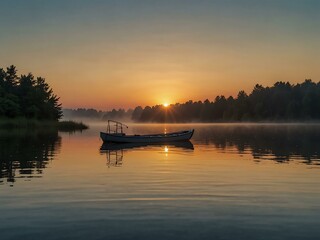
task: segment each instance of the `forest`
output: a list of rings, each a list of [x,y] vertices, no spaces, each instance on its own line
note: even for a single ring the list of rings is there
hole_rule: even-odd
[[[272,87],[264,87],[260,84],[255,85],[250,95],[243,91],[239,91],[236,97],[216,96],[213,102],[208,100],[202,101],[194,101],[190,100],[181,104],[178,103],[165,107],[163,105],[147,106],[143,108],[139,106],[135,108],[132,114],[132,120],[136,122],[177,122],[181,123],[186,122],[230,122],[253,121],[316,121],[320,119],[320,82],[316,83],[307,78],[303,83],[295,84],[291,84],[288,82],[276,82]]]
[[[320,82],[316,83],[309,79],[301,83],[291,84],[288,82],[276,82],[272,87],[265,87],[257,83],[249,94],[240,90],[236,97],[215,96],[214,101],[207,100],[203,101],[194,101],[190,100],[184,103],[180,103],[172,104],[167,107],[161,105],[149,106],[143,107],[139,106],[134,109],[113,109],[109,111],[98,111],[94,109],[86,109],[82,108],[74,109],[63,109],[64,115],[71,118],[93,118],[106,121],[105,120],[110,119],[122,121],[147,122],[155,122],[159,123],[164,122],[180,123],[191,122],[279,122],[320,121]]]
[[[35,77],[30,73],[18,76],[16,67],[12,65],[6,69],[0,68],[0,118],[6,118],[8,119],[21,118],[43,120],[49,120],[58,121],[62,116],[62,110],[61,105],[59,102],[59,98],[55,95],[50,87],[42,77]]]

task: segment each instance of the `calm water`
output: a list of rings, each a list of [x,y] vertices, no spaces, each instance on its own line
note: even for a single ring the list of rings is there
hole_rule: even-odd
[[[194,125],[131,125],[129,131],[141,134],[195,128],[195,134],[191,142],[166,145],[140,146],[102,146],[98,132],[105,129],[104,125],[92,125],[89,131],[71,133],[14,131],[12,132],[0,131],[0,235],[2,239],[190,239],[320,239],[320,125],[224,125],[196,124]]]

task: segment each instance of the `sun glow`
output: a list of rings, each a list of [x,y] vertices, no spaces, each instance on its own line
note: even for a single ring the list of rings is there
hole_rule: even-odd
[[[168,107],[169,105],[169,103],[163,103],[164,108],[165,107]]]

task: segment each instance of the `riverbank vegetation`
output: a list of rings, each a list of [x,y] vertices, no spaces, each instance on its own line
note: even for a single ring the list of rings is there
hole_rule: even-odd
[[[6,69],[0,68],[0,129],[9,128],[7,129],[16,128],[34,128],[45,127],[54,128],[60,130],[68,130],[73,131],[78,129],[80,130],[88,128],[87,126],[82,123],[78,123],[70,121],[59,121],[63,114],[61,104],[58,96],[54,94],[52,89],[46,82],[44,78],[40,77],[35,77],[30,73],[18,76],[16,67],[12,65]]]
[[[59,98],[55,95],[50,87],[42,77],[34,77],[30,72],[26,75],[18,76],[16,67],[12,65],[5,70],[0,67],[0,117],[14,118],[23,117],[28,119],[49,120],[59,120],[62,116],[61,104],[59,102]]]
[[[63,131],[70,131],[83,130],[88,129],[88,126],[81,122],[68,121],[64,121],[40,120],[35,119],[17,118],[13,119],[3,118],[1,119],[0,120],[0,129],[24,129],[22,128],[29,129],[49,129]]]

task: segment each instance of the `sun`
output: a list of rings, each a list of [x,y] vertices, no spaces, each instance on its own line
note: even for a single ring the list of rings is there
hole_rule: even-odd
[[[163,103],[164,108],[165,107],[168,107],[169,105],[169,103]]]

